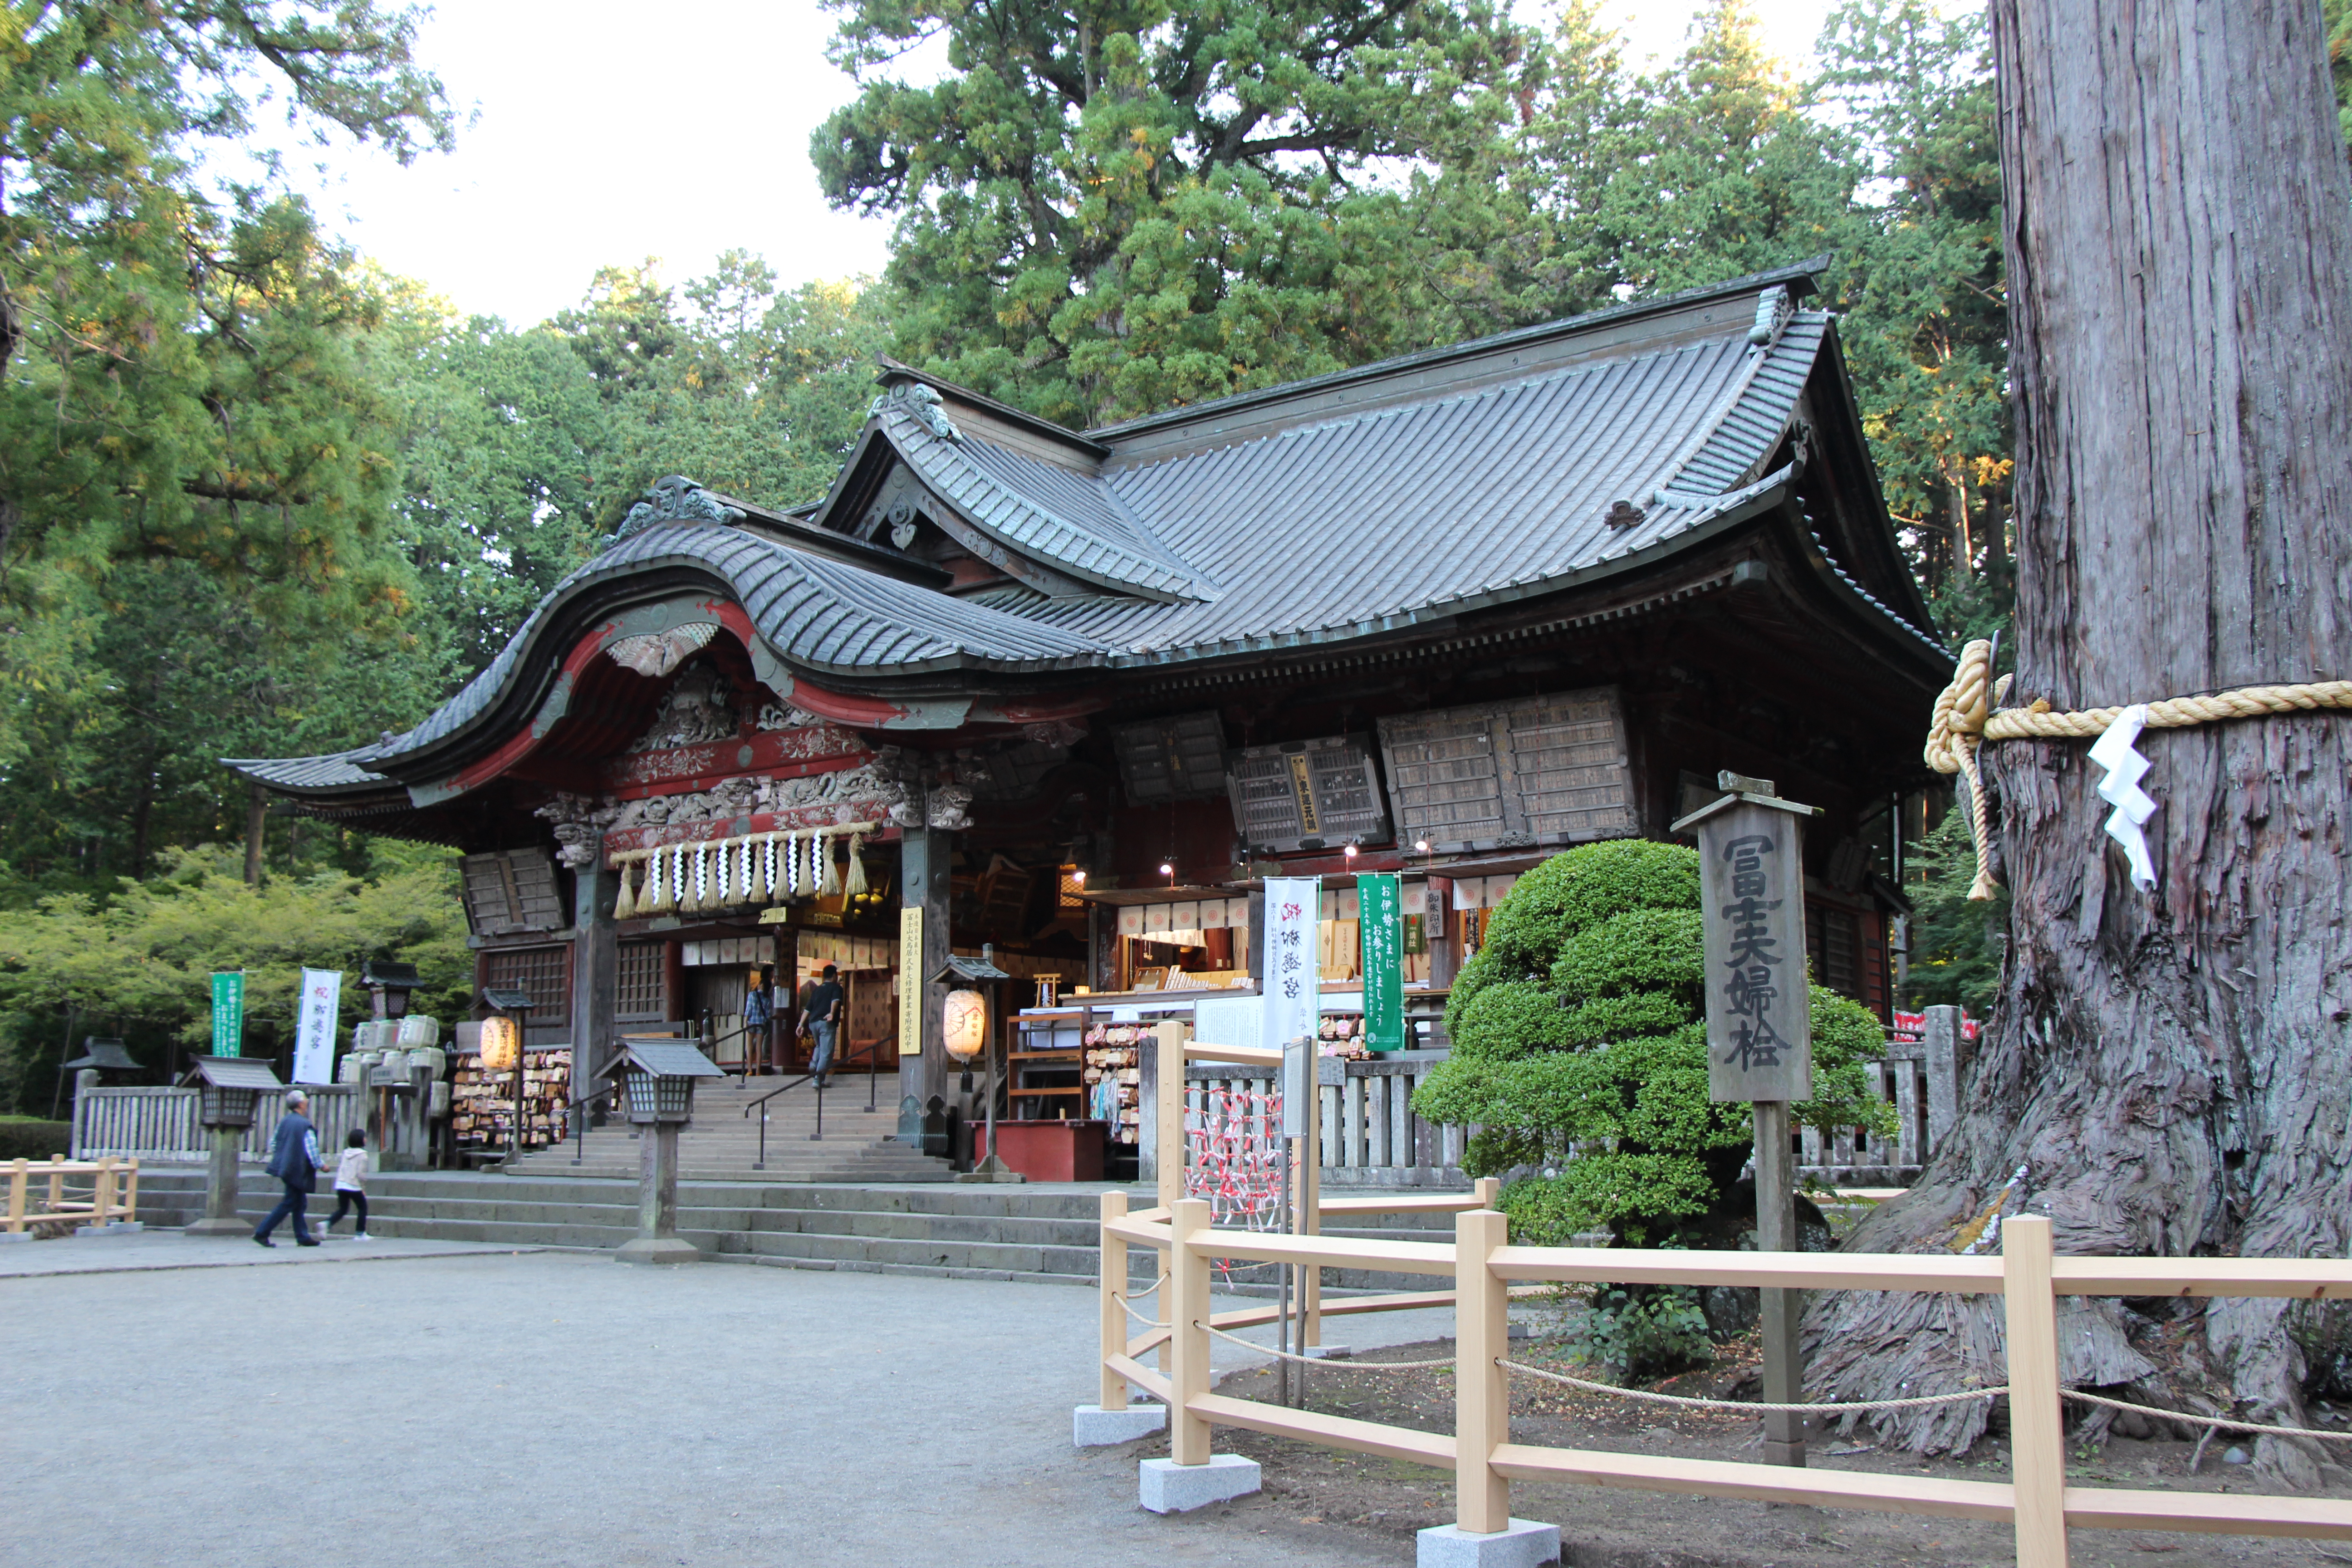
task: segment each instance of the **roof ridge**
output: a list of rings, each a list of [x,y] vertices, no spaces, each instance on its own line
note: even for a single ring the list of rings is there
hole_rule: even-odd
[[[1816,279],[1832,265],[1835,253],[1824,251],[1797,263],[1651,299],[1628,302],[1449,344],[1438,345],[1342,370],[1219,397],[1087,430],[1087,438],[1116,447],[1115,439],[1255,404],[1280,401],[1290,396],[1372,380],[1456,359],[1472,358],[1517,345],[1579,335],[1597,329],[1777,286],[1790,288],[1792,297],[1817,291]]]

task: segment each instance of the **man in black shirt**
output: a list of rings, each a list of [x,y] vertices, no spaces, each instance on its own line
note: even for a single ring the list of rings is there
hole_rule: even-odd
[[[845,1005],[845,993],[837,977],[837,967],[829,963],[824,966],[820,984],[810,993],[803,1016],[814,1041],[810,1069],[818,1088],[823,1089],[832,1060]]]

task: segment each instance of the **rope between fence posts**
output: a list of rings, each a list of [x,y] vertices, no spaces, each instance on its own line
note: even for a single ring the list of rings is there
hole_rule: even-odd
[[[1155,1328],[1163,1328],[1168,1326],[1165,1322],[1155,1318],[1146,1316],[1135,1309],[1126,1299],[1122,1298],[1121,1302],[1122,1307],[1133,1321],[1147,1327]]]
[[[1257,1343],[1195,1321],[1193,1326],[1253,1352],[1299,1364],[1328,1368],[1341,1364],[1329,1360],[1301,1355]],[[1379,1363],[1350,1360],[1343,1364],[1349,1369],[1394,1372],[1443,1368],[1450,1370],[1456,1364],[1453,1357],[1435,1360]]]
[[[1854,1414],[1877,1410],[1922,1407],[1959,1403],[2008,1394],[2008,1385],[1943,1394],[1867,1402],[1811,1404],[1721,1400],[1633,1389],[1591,1382],[1497,1357],[1496,1364],[1505,1370],[1588,1391],[1650,1402],[1749,1413]]]
[[[2061,1397],[2126,1412],[2210,1427],[2294,1437],[2307,1437],[2352,1442],[2352,1431],[2341,1432],[2244,1422],[2147,1406],[2070,1389],[2060,1389]]]

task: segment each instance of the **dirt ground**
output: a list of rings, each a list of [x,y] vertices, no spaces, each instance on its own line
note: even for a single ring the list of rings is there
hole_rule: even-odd
[[[1958,1568],[2015,1563],[2008,1525],[1521,1481],[1513,1485],[1513,1513],[1562,1527],[1564,1568]],[[1371,1561],[1409,1552],[1413,1531],[1452,1519],[1452,1476],[1429,1468],[1221,1426],[1216,1448],[1258,1459],[1264,1469],[1265,1495],[1231,1507],[1260,1511],[1272,1534],[1310,1530],[1360,1537]],[[1514,1378],[1512,1435],[1517,1442],[1721,1460],[1754,1460],[1759,1423],[1738,1413],[1675,1410],[1518,1379]],[[2292,1568],[2352,1564],[2352,1543],[2076,1530],[2070,1551],[2077,1568],[2219,1568],[2226,1563]],[[1377,1373],[1334,1362],[1308,1372],[1307,1406],[1319,1411],[1433,1431],[1452,1430],[1452,1378],[1442,1370]],[[2070,1483],[2187,1491],[2262,1491],[2250,1468],[2221,1463],[2227,1441],[2210,1444],[2196,1475],[2188,1470],[2194,1444],[2112,1437],[2102,1449],[2077,1448]],[[2008,1445],[1995,1437],[1959,1460],[1878,1450],[1865,1435],[1841,1438],[1833,1430],[1815,1433],[1808,1458],[1812,1467],[1995,1480],[2008,1478]],[[1752,1344],[1734,1343],[1714,1367],[1648,1387],[1714,1397],[1757,1397]],[[1276,1370],[1270,1365],[1228,1375],[1218,1389],[1234,1396],[1276,1403]],[[1380,1350],[1362,1362],[1428,1360],[1451,1354],[1450,1342]],[[2337,1469],[2326,1496],[2352,1499],[2352,1471]],[[1514,1356],[1538,1365],[1550,1357],[1531,1345]],[[1142,1457],[1164,1451],[1164,1438],[1135,1446]]]

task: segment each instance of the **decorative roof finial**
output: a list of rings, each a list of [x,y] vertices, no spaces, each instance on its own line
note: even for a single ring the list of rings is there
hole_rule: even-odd
[[[709,495],[698,482],[679,475],[668,475],[656,482],[648,493],[650,499],[633,505],[618,530],[605,542],[614,544],[656,523],[669,521],[702,521],[730,523],[746,516],[741,510],[719,501]]]
[[[934,388],[919,381],[906,380],[894,384],[875,398],[869,409],[869,416],[877,416],[895,410],[913,419],[940,439],[961,442],[963,437],[941,408],[942,397]]]

